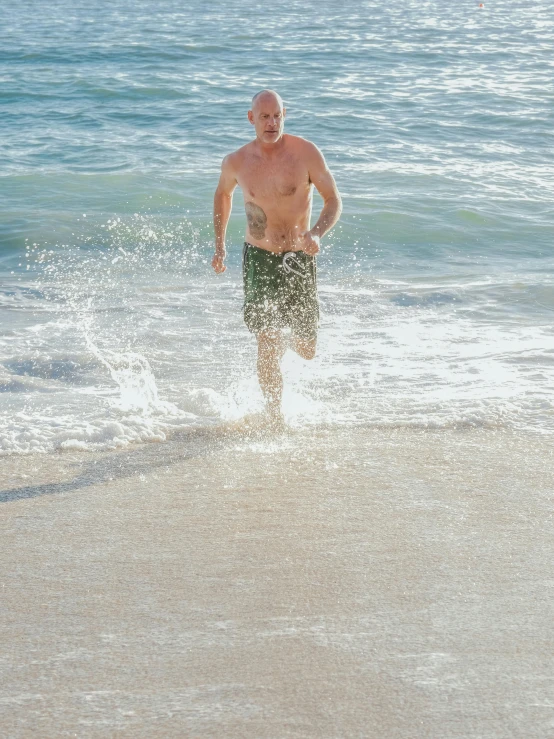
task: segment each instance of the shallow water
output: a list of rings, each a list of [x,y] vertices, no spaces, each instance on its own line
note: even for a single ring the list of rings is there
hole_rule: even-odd
[[[326,156],[344,197],[344,218],[326,242],[318,263],[322,316],[318,357],[310,364],[290,355],[285,358],[285,417],[294,430],[325,426],[445,428],[475,426],[549,433],[554,432],[552,198],[554,191],[551,142],[554,14],[550,4],[464,3],[453,9],[434,2],[367,3],[282,3],[247,7],[235,2],[208,6],[104,0],[96,4],[53,2],[37,13],[34,2],[9,3],[6,40],[0,59],[1,96],[7,113],[1,118],[0,189],[5,211],[0,228],[0,454],[65,449],[108,449],[146,440],[161,440],[183,428],[217,426],[260,409],[262,401],[255,375],[255,347],[241,320],[240,247],[243,235],[242,197],[237,192],[230,230],[228,272],[219,278],[211,273],[211,199],[221,157],[251,137],[246,111],[251,94],[264,85],[279,89],[288,107],[287,131],[315,140]]]

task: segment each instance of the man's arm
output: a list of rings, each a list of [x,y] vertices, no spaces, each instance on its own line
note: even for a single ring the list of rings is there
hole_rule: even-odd
[[[231,214],[233,192],[237,184],[236,178],[233,166],[232,155],[228,155],[222,162],[220,178],[214,197],[214,211],[213,216],[215,236],[215,252],[212,262],[212,266],[217,274],[224,272],[226,268],[224,264],[224,260],[226,255],[225,244],[225,237],[227,225]]]
[[[326,164],[324,157],[315,145],[309,144],[308,166],[310,180],[314,185],[323,199],[324,203],[321,213],[315,225],[305,235],[306,246],[303,251],[314,254],[319,250],[318,242],[320,238],[330,231],[339,219],[342,211],[342,201],[334,179]]]

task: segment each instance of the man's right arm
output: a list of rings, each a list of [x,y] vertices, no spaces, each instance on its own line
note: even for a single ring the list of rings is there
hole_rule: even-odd
[[[214,197],[214,214],[213,214],[215,237],[215,252],[212,262],[212,266],[217,274],[224,272],[226,268],[224,264],[224,260],[226,255],[225,244],[225,238],[226,230],[232,207],[232,200],[233,192],[237,184],[236,176],[233,165],[233,155],[228,155],[222,162],[220,178]]]

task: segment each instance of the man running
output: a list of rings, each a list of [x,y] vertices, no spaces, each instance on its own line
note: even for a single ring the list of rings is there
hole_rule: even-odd
[[[243,256],[244,292],[244,319],[249,330],[256,335],[258,347],[258,377],[271,419],[281,420],[282,377],[280,363],[288,345],[306,360],[315,357],[319,314],[316,281],[316,255],[320,249],[319,241],[338,221],[342,208],[341,199],[334,180],[321,153],[314,144],[302,138],[284,133],[285,110],[281,97],[273,90],[261,90],[254,97],[247,117],[255,129],[256,139],[224,158],[214,201],[215,254],[211,263],[217,274],[225,271],[225,234],[231,211],[233,193],[238,183],[243,192],[247,224]],[[313,188],[314,184],[325,204],[316,223],[310,230]],[[284,329],[290,329],[290,341],[286,342]]]

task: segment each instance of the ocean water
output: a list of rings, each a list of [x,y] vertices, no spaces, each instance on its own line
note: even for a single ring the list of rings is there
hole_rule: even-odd
[[[241,192],[236,193],[228,240],[229,268],[223,277],[211,272],[213,194],[222,157],[252,138],[246,115],[252,94],[264,86],[279,90],[287,106],[286,130],[314,141],[324,153],[344,198],[343,220],[324,241],[318,265],[322,315],[318,357],[311,363],[286,355],[284,411],[290,427],[306,433],[315,427],[449,429],[474,427],[548,434],[554,433],[554,208],[554,56],[554,9],[551,3],[475,2],[278,2],[261,4],[159,1],[9,0],[3,7],[3,44],[0,53],[0,203],[0,454],[113,449],[148,440],[162,441],[176,431],[225,424],[263,407],[255,372],[255,342],[242,323],[240,256],[244,225]]]

